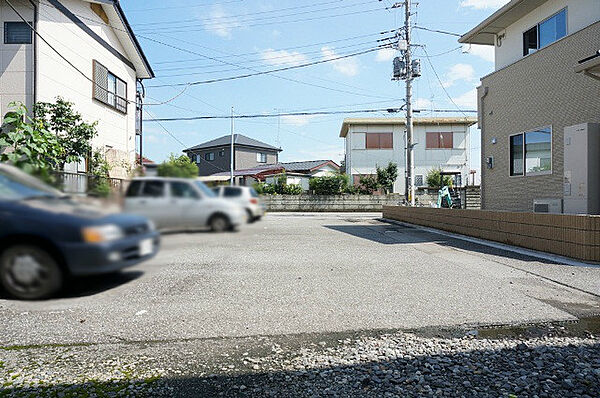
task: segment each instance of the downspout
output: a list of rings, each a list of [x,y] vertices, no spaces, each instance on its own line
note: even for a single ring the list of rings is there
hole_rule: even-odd
[[[143,84],[143,79],[136,79],[141,88],[141,92],[137,90],[137,99],[138,97],[137,105],[139,108],[139,149],[139,163],[143,170],[143,99],[145,96],[145,88]]]
[[[484,160],[485,158],[483,140],[484,142],[484,131],[485,133],[484,124],[484,118],[485,114],[484,101],[485,97],[489,94],[489,87],[483,87],[483,94],[479,100],[481,115],[480,119],[481,121],[480,129],[481,131],[481,143],[480,147],[482,152],[480,157],[481,163],[481,171],[480,194],[480,201],[481,205],[485,204],[484,197],[484,186],[483,182],[484,180],[483,176],[484,168],[487,168],[487,164]]]
[[[38,64],[37,60],[38,48],[38,39],[36,35],[32,31],[33,41],[33,100],[33,105],[37,103],[38,87]],[[39,32],[38,23],[38,6],[34,0],[29,0],[29,1],[33,8],[34,12],[34,18],[33,25],[35,30]]]

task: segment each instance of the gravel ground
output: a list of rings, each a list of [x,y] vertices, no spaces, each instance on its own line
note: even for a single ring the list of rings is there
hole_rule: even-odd
[[[3,350],[0,355],[5,361],[0,362],[0,396],[44,396],[59,397],[92,396],[170,396],[337,397],[358,396],[375,397],[390,396],[567,397],[600,397],[600,339],[589,332],[576,336],[561,332],[562,328],[551,326],[536,337],[481,338],[475,330],[458,337],[438,337],[402,332],[343,337],[338,335],[313,336],[292,348],[282,341],[263,338],[260,349],[243,352],[256,338],[247,338],[246,342],[191,341],[149,344],[143,347],[126,344],[109,347],[102,344],[95,346],[44,347]],[[203,355],[213,345],[216,352]],[[147,356],[147,351],[154,351],[157,356]]]

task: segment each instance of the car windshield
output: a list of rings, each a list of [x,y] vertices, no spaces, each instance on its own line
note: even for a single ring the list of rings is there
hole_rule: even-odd
[[[38,198],[57,198],[65,196],[61,192],[50,187],[33,177],[17,169],[4,167],[0,167],[0,200],[20,200]]]
[[[196,186],[198,187],[204,196],[209,197],[216,197],[216,194],[201,181],[195,181]]]

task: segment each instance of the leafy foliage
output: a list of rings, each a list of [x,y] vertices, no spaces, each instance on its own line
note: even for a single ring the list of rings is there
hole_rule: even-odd
[[[173,154],[171,154],[168,159],[157,167],[157,172],[159,176],[168,177],[190,178],[194,178],[198,176],[198,167],[192,162],[188,156],[184,155],[177,157]]]
[[[35,121],[41,124],[43,128],[53,133],[58,141],[61,150],[57,159],[57,163],[60,167],[66,163],[77,162],[89,155],[92,151],[91,141],[98,133],[96,129],[97,122],[89,123],[85,122],[80,114],[73,109],[74,104],[65,100],[58,96],[55,103],[39,102],[34,105],[33,112]]]
[[[440,188],[444,186],[452,187],[452,178],[447,175],[443,176],[443,180],[440,178],[442,177],[440,168],[432,168],[428,173],[426,177],[426,181],[428,186],[432,188]]]
[[[0,133],[0,162],[8,162],[31,174],[35,174],[48,180],[51,170],[62,160],[63,152],[58,137],[47,129],[43,123],[28,116],[27,109],[22,103],[13,102],[8,105],[12,109],[4,116],[2,129]]]
[[[300,195],[305,192],[301,185],[297,184],[286,184],[283,189],[283,194],[288,195]]]
[[[343,193],[347,191],[349,184],[349,176],[346,174],[336,174],[332,176],[327,176],[317,177],[310,179],[309,183],[310,191],[317,195],[338,195]]]
[[[378,185],[384,189],[387,194],[393,191],[393,186],[398,176],[398,171],[397,164],[392,162],[388,162],[390,163],[384,168],[377,167],[377,176],[376,181]]]
[[[89,173],[93,176],[89,183],[88,192],[93,195],[104,197],[108,196],[110,193],[109,175],[111,168],[104,156],[100,151],[94,151],[89,160]]]
[[[378,179],[374,176],[370,175],[363,175],[365,176],[360,176],[359,181],[358,192],[361,194],[372,195],[379,187]]]

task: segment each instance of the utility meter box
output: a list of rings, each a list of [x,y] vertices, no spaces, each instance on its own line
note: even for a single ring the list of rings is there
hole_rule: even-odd
[[[564,128],[564,160],[563,201],[564,212],[568,214],[600,214],[600,124],[592,123],[586,123]]]

